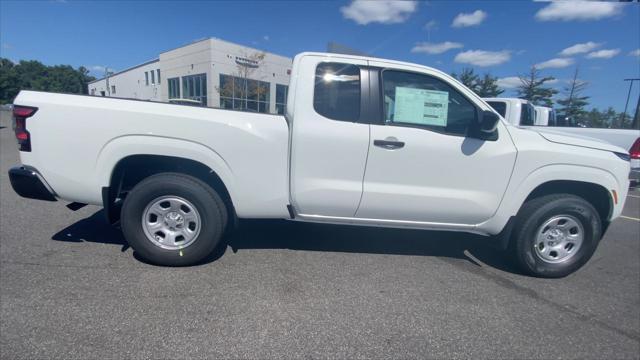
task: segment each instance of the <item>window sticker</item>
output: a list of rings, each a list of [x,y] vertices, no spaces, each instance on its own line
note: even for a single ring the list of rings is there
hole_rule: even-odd
[[[419,89],[403,87],[395,87],[395,107],[394,122],[399,122],[425,125],[446,127],[447,123],[449,92],[445,91]]]

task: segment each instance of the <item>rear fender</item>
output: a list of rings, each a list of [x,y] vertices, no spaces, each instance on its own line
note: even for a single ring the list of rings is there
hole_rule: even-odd
[[[120,160],[133,155],[154,155],[184,158],[199,162],[215,172],[225,185],[233,202],[236,192],[233,186],[233,177],[231,168],[220,155],[210,148],[198,143],[186,140],[159,136],[145,135],[131,135],[116,138],[110,141],[100,150],[94,170],[101,187],[109,187],[113,171]],[[238,205],[234,203],[234,208]]]

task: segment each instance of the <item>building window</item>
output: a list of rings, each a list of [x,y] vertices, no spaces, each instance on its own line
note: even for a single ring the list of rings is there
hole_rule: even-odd
[[[222,108],[264,113],[269,113],[270,90],[270,86],[268,82],[237,77],[228,75],[220,74],[220,104]]]
[[[169,100],[174,99],[179,99],[180,97],[180,82],[179,78],[175,77],[177,78],[171,78],[167,80],[168,82],[168,86]]]
[[[288,93],[288,86],[286,85],[276,84],[276,112],[281,115],[285,113]]]
[[[145,72],[145,83],[147,87],[149,84],[149,76],[148,72]]]
[[[157,83],[160,84],[161,82],[161,80],[160,69],[155,70],[157,71]]]
[[[198,101],[202,106],[207,106],[207,99],[206,74],[196,74],[198,75],[193,75],[182,77],[182,87],[183,99],[189,99]]]
[[[114,94],[116,94],[116,89],[115,85],[111,85],[111,92],[112,96]]]
[[[155,73],[152,69],[150,72],[151,76],[151,84],[155,84]]]

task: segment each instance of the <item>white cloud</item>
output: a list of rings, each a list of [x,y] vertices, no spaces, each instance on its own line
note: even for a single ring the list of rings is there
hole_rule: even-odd
[[[452,24],[453,27],[466,27],[475,26],[480,24],[487,18],[487,13],[481,10],[477,10],[472,13],[461,13],[456,16],[453,21]]]
[[[554,68],[563,68],[571,65],[574,64],[574,59],[570,58],[555,58],[537,64],[535,65],[537,69]]]
[[[564,0],[562,1],[553,1],[535,14],[535,18],[540,21],[564,21],[579,20],[583,21],[588,20],[597,20],[608,17],[614,16],[621,12],[622,4],[613,2],[597,1],[588,1],[578,0],[572,1]]]
[[[345,18],[350,19],[361,25],[365,25],[371,23],[377,23],[386,24],[401,23],[408,19],[411,14],[416,11],[418,5],[417,1],[402,1],[382,0],[378,1],[354,0],[347,6],[340,7],[340,10]]]
[[[437,43],[421,42],[416,44],[411,50],[412,53],[440,54],[453,49],[462,48],[463,44],[459,43],[446,41],[442,43]]]
[[[572,56],[577,54],[586,53],[591,51],[601,46],[603,44],[589,41],[590,42],[576,44],[567,48],[566,48],[559,53],[560,56]]]
[[[270,39],[269,35],[264,35],[263,38],[264,41],[269,41]]]
[[[522,83],[519,77],[515,76],[513,76],[509,77],[499,78],[497,81],[497,85],[502,88],[507,89],[511,89],[516,88],[522,84]]]
[[[628,55],[631,56],[640,57],[640,48],[637,49],[630,52],[629,53]]]
[[[2,49],[6,49],[7,50],[12,48],[11,44],[7,43],[2,43]]]
[[[613,57],[619,54],[620,53],[620,49],[602,49],[602,50],[591,52],[587,54],[586,58],[593,59],[597,58],[600,59],[608,59]]]
[[[428,30],[436,29],[438,24],[437,21],[433,20],[431,20],[425,24],[424,27],[427,31]]]
[[[460,63],[465,63],[481,67],[488,66],[498,65],[506,62],[510,60],[511,56],[511,51],[507,50],[497,51],[473,50],[467,50],[469,51],[462,52],[456,55],[454,61]]]

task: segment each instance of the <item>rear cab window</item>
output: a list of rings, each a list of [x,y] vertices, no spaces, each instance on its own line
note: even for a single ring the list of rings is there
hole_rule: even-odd
[[[319,114],[325,117],[333,120],[354,122],[358,120],[360,116],[361,98],[361,91],[360,68],[354,64],[332,63],[321,63],[316,67],[313,102],[315,111]]]
[[[532,126],[534,125],[535,115],[535,109],[531,104],[527,103],[522,103],[521,110],[520,125],[525,126]]]

